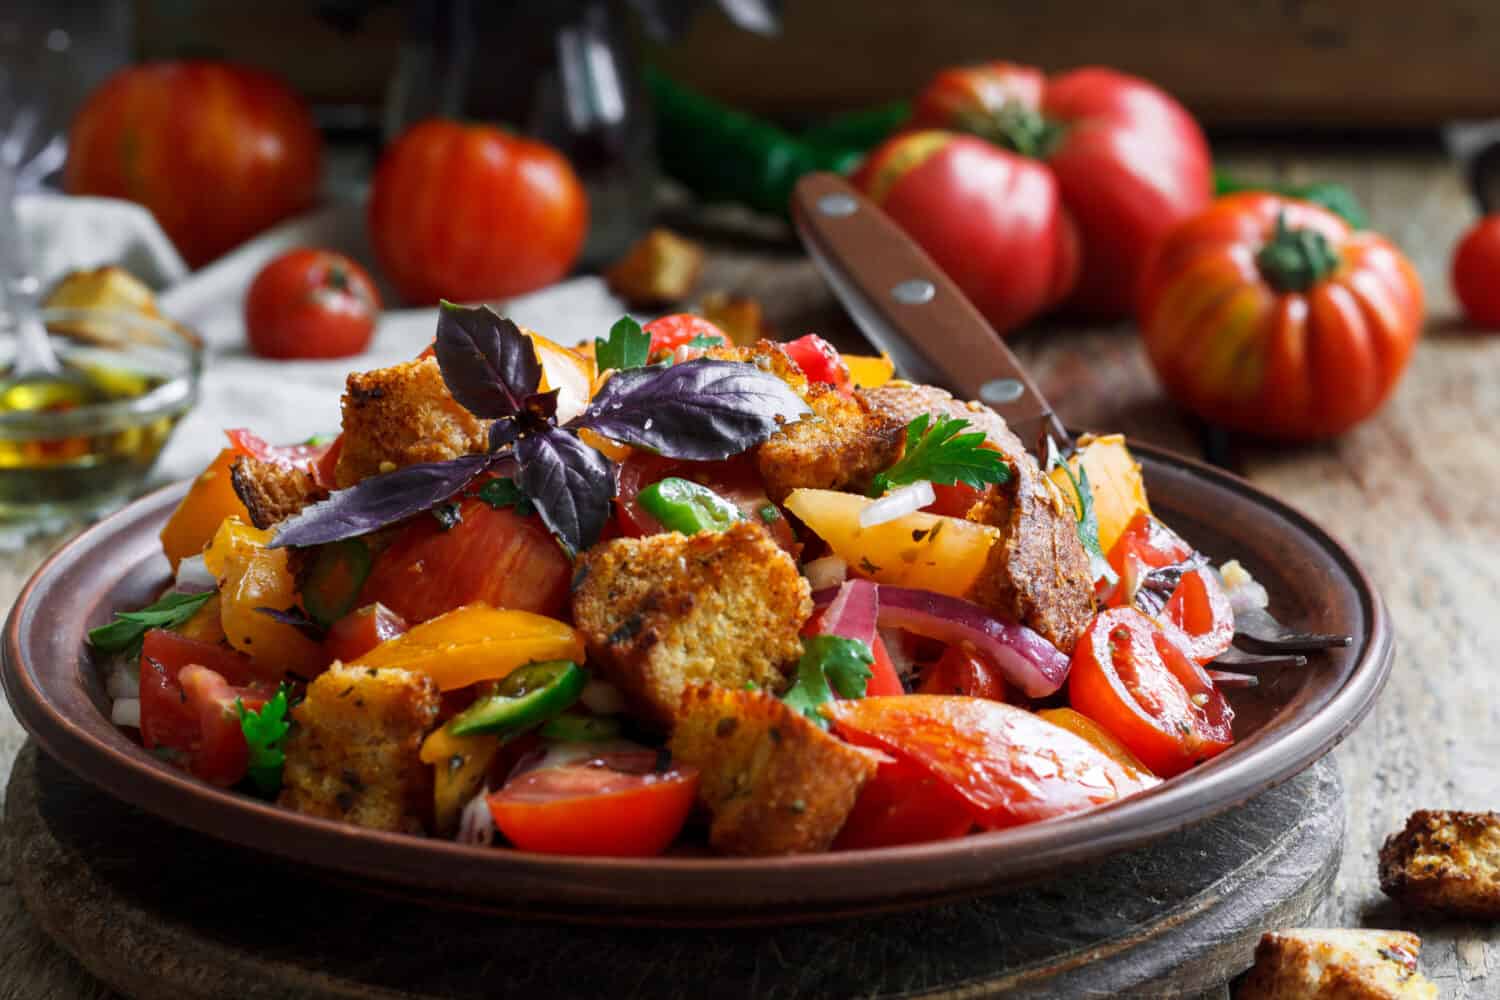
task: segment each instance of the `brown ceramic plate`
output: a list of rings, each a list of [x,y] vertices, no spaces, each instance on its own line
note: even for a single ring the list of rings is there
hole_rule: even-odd
[[[1001,890],[1141,845],[1238,805],[1302,770],[1337,744],[1370,709],[1390,669],[1393,642],[1383,603],[1351,556],[1309,519],[1231,475],[1151,448],[1139,448],[1154,506],[1167,522],[1217,560],[1237,557],[1271,590],[1273,613],[1292,627],[1354,635],[1352,647],[1313,655],[1308,667],[1272,674],[1260,689],[1235,692],[1237,744],[1218,758],[1133,799],[1086,814],[947,842],[879,850],[767,859],[672,857],[639,860],[564,858],[374,832],[294,813],[199,782],[150,755],[109,722],[107,694],[85,644],[86,630],[107,621],[112,611],[148,603],[169,577],[156,534],[185,489],[185,483],[151,494],[79,536],[46,562],[24,589],[5,627],[3,685],[17,715],[45,750],[89,782],[147,811],[232,842],[291,858],[379,889],[415,894],[431,902],[498,908],[572,920],[718,924],[814,919]]]

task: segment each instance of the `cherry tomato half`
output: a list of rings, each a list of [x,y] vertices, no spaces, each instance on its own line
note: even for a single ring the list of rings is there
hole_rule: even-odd
[[[919,694],[961,695],[1007,702],[1008,688],[1000,671],[992,664],[972,651],[958,645],[949,645],[938,660],[924,670],[918,689]]]
[[[678,313],[660,317],[642,327],[651,337],[649,352],[654,359],[661,352],[672,352],[700,338],[718,341],[720,345],[729,345],[731,341],[727,334],[716,325],[703,317],[688,313]]]
[[[1185,572],[1166,605],[1162,615],[1185,634],[1192,657],[1200,664],[1206,664],[1228,650],[1232,642],[1235,627],[1233,610],[1229,598],[1217,576],[1206,567]]]
[[[255,353],[267,358],[337,358],[361,353],[369,345],[381,304],[370,277],[356,262],[341,254],[325,250],[301,248],[287,252],[268,263],[255,278],[246,297],[245,320],[250,347]]]
[[[517,848],[544,853],[607,856],[651,856],[661,853],[678,836],[695,799],[700,773],[691,766],[674,766],[658,772],[655,751],[629,751],[600,754],[584,762],[524,771],[486,799],[496,826]]]
[[[782,345],[786,353],[797,365],[810,382],[831,384],[841,389],[849,389],[851,382],[850,373],[838,351],[824,339],[815,334],[808,334],[802,337]]]
[[[1069,700],[1073,708],[1098,723],[1124,743],[1153,773],[1167,778],[1225,750],[1233,743],[1232,708],[1192,656],[1186,640],[1174,626],[1160,624],[1133,608],[1114,608],[1101,613],[1084,633],[1073,652],[1068,683]]]

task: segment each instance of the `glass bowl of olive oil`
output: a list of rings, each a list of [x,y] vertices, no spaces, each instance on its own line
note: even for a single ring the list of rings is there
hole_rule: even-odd
[[[47,308],[40,315],[66,373],[62,379],[9,380],[16,352],[16,331],[8,316],[0,317],[0,522],[95,515],[112,508],[137,493],[177,424],[196,402],[203,360],[202,342],[190,331],[162,319],[127,310]]]

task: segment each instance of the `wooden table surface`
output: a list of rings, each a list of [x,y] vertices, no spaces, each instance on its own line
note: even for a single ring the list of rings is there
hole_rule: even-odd
[[[1297,505],[1352,547],[1383,591],[1397,630],[1397,656],[1391,680],[1374,712],[1335,753],[1347,791],[1348,833],[1344,863],[1324,916],[1329,925],[1413,928],[1424,937],[1423,968],[1449,1000],[1500,996],[1500,926],[1412,920],[1387,904],[1377,885],[1376,854],[1383,839],[1415,808],[1500,809],[1500,670],[1495,663],[1500,625],[1500,459],[1475,433],[1500,425],[1500,339],[1475,335],[1460,323],[1446,275],[1450,249],[1475,212],[1454,168],[1430,149],[1267,152],[1237,147],[1220,151],[1220,164],[1249,179],[1342,179],[1363,200],[1375,226],[1411,254],[1428,291],[1430,321],[1406,378],[1379,415],[1335,442],[1296,449],[1233,441],[1235,467],[1263,488]],[[1161,397],[1129,326],[1087,329],[1057,320],[1017,338],[1015,345],[1069,425],[1116,431],[1201,455],[1201,432]],[[792,248],[771,241],[747,249],[744,240],[717,248],[701,287],[730,289],[759,297],[782,335],[822,329],[844,343],[852,334],[808,264]],[[0,997],[111,997],[41,934],[20,905],[7,874],[0,873]],[[24,578],[61,539],[52,536],[0,557],[0,606],[8,606]],[[25,737],[6,706],[0,703],[0,775],[7,771]]]

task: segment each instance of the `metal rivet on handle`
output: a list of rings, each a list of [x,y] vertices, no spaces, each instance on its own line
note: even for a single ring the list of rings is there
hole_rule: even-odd
[[[1001,378],[986,382],[980,387],[979,394],[982,401],[995,405],[1007,404],[1017,400],[1025,393],[1025,387],[1019,380],[1011,378]]]
[[[932,300],[935,295],[935,287],[930,281],[918,278],[903,281],[895,285],[891,290],[892,297],[899,303],[910,305],[920,305]]]
[[[838,193],[832,193],[820,197],[817,202],[817,208],[822,214],[832,217],[845,217],[854,214],[858,208],[858,203],[854,198],[846,194]]]

